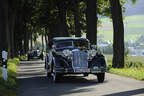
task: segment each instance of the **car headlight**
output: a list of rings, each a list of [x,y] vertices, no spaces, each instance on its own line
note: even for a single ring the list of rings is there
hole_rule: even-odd
[[[72,54],[72,51],[68,50],[63,50],[64,57],[65,55],[66,57]]]
[[[98,55],[102,55],[101,51],[97,51],[96,55],[97,54]]]
[[[89,51],[88,52],[89,56],[95,57],[94,56],[96,55],[97,51],[93,49]]]

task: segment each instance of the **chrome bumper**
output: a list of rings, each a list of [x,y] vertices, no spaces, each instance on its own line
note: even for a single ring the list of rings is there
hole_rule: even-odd
[[[85,69],[79,68],[75,69],[71,68],[55,68],[55,72],[59,73],[70,74],[79,74],[86,73],[93,74],[98,73],[102,73],[106,72],[106,68],[89,68]]]

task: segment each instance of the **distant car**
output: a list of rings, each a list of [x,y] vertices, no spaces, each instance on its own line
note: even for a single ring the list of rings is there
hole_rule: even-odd
[[[46,56],[45,61],[45,67],[47,71],[47,76],[52,76],[54,82],[58,82],[61,78],[62,79],[61,77],[66,74],[83,74],[84,76],[88,76],[88,74],[93,74],[97,76],[98,82],[103,82],[105,78],[106,66],[107,61],[106,60],[104,56],[98,51],[93,47],[94,48],[90,48],[90,44],[88,39],[83,38],[79,38],[61,37],[54,37],[52,41],[52,50],[51,48]]]
[[[28,61],[31,59],[39,59],[43,60],[43,52],[39,50],[31,50],[33,51],[29,51],[28,54],[27,59],[28,57]]]

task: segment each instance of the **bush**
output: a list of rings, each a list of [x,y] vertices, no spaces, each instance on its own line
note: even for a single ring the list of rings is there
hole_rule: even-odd
[[[20,56],[19,59],[21,61],[25,59],[26,59],[27,55],[26,53],[24,56]]]

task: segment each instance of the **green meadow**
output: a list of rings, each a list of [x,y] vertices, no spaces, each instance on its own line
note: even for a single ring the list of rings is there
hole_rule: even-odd
[[[125,37],[125,41],[129,41],[130,40],[134,41],[139,37],[142,35],[144,35],[144,15],[135,15],[133,16],[128,16],[124,17],[124,25]],[[105,41],[113,41],[113,31],[112,20],[108,18],[102,18],[100,19],[102,22],[102,27],[101,27],[98,29],[99,31],[98,35],[100,35],[104,38],[101,38]]]

